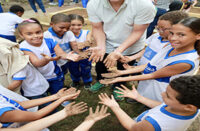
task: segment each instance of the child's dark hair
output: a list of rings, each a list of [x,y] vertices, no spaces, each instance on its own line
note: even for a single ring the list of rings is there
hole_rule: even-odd
[[[81,24],[84,24],[84,18],[82,16],[75,14],[70,14],[69,17],[70,17],[70,21],[75,20],[79,20],[83,23]]]
[[[184,4],[182,3],[184,2],[176,0],[172,2],[171,2],[169,6],[169,11],[168,12],[179,10],[181,10],[182,9]]]
[[[196,75],[192,76],[182,76],[171,81],[169,85],[171,86],[171,88],[178,92],[178,96],[175,98],[182,104],[190,104],[196,106],[198,108],[200,108],[200,83],[199,85],[200,79],[200,75]]]
[[[33,24],[38,24],[41,28],[43,31],[43,28],[39,21],[38,20],[34,18],[30,18],[30,19],[25,20],[21,23],[19,24],[17,29],[20,34],[21,32],[21,30],[24,25]]]
[[[55,24],[61,22],[70,22],[70,20],[69,16],[61,13],[60,13],[53,15],[51,18],[51,22]]]
[[[194,33],[199,34],[200,34],[200,18],[194,17],[191,17],[184,19],[181,21],[179,23],[191,29]],[[200,56],[200,40],[197,40],[195,43],[195,48]]]
[[[164,20],[169,21],[172,25],[176,24],[181,21],[181,20],[189,17],[187,13],[182,11],[173,11],[166,13],[158,18],[160,19],[158,20]]]
[[[12,5],[9,10],[11,12],[17,14],[15,13],[20,12],[24,13],[24,8],[18,5]]]

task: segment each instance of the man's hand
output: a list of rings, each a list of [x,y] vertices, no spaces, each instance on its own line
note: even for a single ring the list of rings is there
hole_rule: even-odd
[[[88,110],[86,109],[88,108],[86,103],[82,102],[75,104],[75,102],[73,102],[69,104],[62,110],[65,110],[68,116],[70,116],[82,113]]]
[[[88,49],[91,53],[91,57],[90,55],[89,61],[96,62],[102,61],[104,57],[105,53],[105,49],[99,48],[101,47],[91,47]]]
[[[117,60],[118,60],[124,56],[118,51],[113,51],[115,52],[112,52],[108,55],[104,61],[104,63],[107,68],[113,67],[117,65]]]
[[[51,57],[43,53],[39,54],[41,55],[48,61],[56,61],[60,59],[62,57],[59,57],[61,56]]]
[[[99,106],[97,106],[95,111],[94,113],[91,106],[89,110],[89,114],[86,118],[85,121],[90,121],[91,120],[95,122],[96,122],[110,115],[110,113],[107,113],[107,109],[109,109],[107,107],[103,105],[99,111]]]
[[[101,84],[105,84],[106,85],[115,83],[119,82],[120,78],[121,77],[116,77],[118,78],[107,79],[103,79],[99,81]]]
[[[114,91],[117,93],[122,94],[118,97],[126,97],[137,100],[140,95],[137,91],[134,85],[132,86],[132,90],[129,89],[123,85],[120,86],[123,88],[116,87],[116,88],[121,91]]]
[[[111,108],[119,107],[119,105],[114,98],[112,94],[111,97],[112,98],[108,97],[109,96],[105,93],[102,93],[99,95],[98,96],[100,100],[100,102],[98,103],[103,104]]]

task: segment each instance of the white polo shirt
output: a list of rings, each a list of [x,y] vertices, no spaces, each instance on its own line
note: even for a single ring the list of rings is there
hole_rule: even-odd
[[[123,43],[134,30],[134,26],[132,25],[136,24],[140,25],[147,24],[152,22],[156,13],[155,8],[151,1],[147,0],[125,0],[118,11],[117,12],[113,9],[108,0],[90,0],[87,6],[87,10],[90,22],[96,23],[103,22],[103,28],[106,35],[106,53],[109,53],[113,51]],[[141,38],[135,43],[122,53],[125,55],[129,55],[135,53],[144,48],[145,39],[146,35],[146,31]]]
[[[13,36],[15,31],[15,26],[23,21],[23,19],[15,14],[10,12],[6,12],[8,13],[0,13],[0,19],[1,17],[0,24],[0,34],[2,35],[6,35]]]

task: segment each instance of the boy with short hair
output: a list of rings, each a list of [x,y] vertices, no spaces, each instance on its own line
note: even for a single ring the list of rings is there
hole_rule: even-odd
[[[120,93],[123,95],[120,97],[128,97],[136,100],[152,108],[152,109],[145,111],[134,120],[127,115],[119,106],[112,95],[111,99],[106,95],[108,94],[103,94],[99,95],[101,103],[110,107],[117,117],[122,125],[128,130],[147,131],[182,131],[186,130],[199,114],[200,103],[199,98],[200,100],[200,84],[199,86],[200,76],[198,75],[195,76],[183,76],[172,80],[167,88],[166,92],[163,92],[162,95],[164,102],[163,103],[146,98],[140,95],[137,91],[133,85],[132,90],[130,90],[124,86],[123,87],[124,89],[117,88],[122,91]]]
[[[15,5],[11,6],[9,10],[11,11],[4,13],[0,13],[0,19],[1,17],[0,26],[0,37],[10,40],[14,42],[16,42],[16,38],[14,34],[15,30],[15,29],[19,23],[20,23],[24,20],[21,18],[20,18],[24,13],[24,8],[18,5]]]

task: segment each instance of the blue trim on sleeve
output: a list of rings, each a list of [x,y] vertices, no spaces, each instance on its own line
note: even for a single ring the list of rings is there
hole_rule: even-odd
[[[79,36],[74,35],[78,40],[81,36],[83,31],[82,30],[81,28]]]
[[[166,55],[164,59],[166,59],[180,55],[192,53],[197,52],[194,48],[193,50],[182,53],[176,55],[170,56],[168,55],[170,54],[173,49],[174,51],[174,48],[171,48]]]
[[[11,107],[3,107],[5,108],[1,108],[0,111],[0,116],[2,116],[5,112],[9,111],[16,110],[15,108]]]
[[[28,51],[33,52],[29,49],[25,48],[20,48],[21,51]]]
[[[148,116],[144,119],[146,120],[150,123],[151,123],[155,130],[156,131],[161,131],[161,127],[160,126],[157,122],[156,120],[149,116]]]
[[[90,31],[88,29],[86,35],[88,35]]]
[[[11,79],[16,80],[25,80],[27,78],[25,77],[14,77]]]
[[[184,120],[188,120],[193,118],[198,114],[199,110],[196,111],[196,113],[190,116],[183,116],[175,114],[172,113],[167,111],[165,108],[166,106],[167,108],[167,105],[163,105],[160,109],[161,112],[168,116],[178,119]]]
[[[188,70],[180,74],[186,73],[192,70],[193,68],[194,70],[195,65],[193,61],[187,60],[178,60],[180,61],[176,61],[171,63],[166,66],[168,66],[181,63],[186,63],[191,65],[192,67]]]
[[[145,115],[150,111],[148,110],[146,111],[145,111],[137,117],[136,121],[139,122],[140,122]]]

